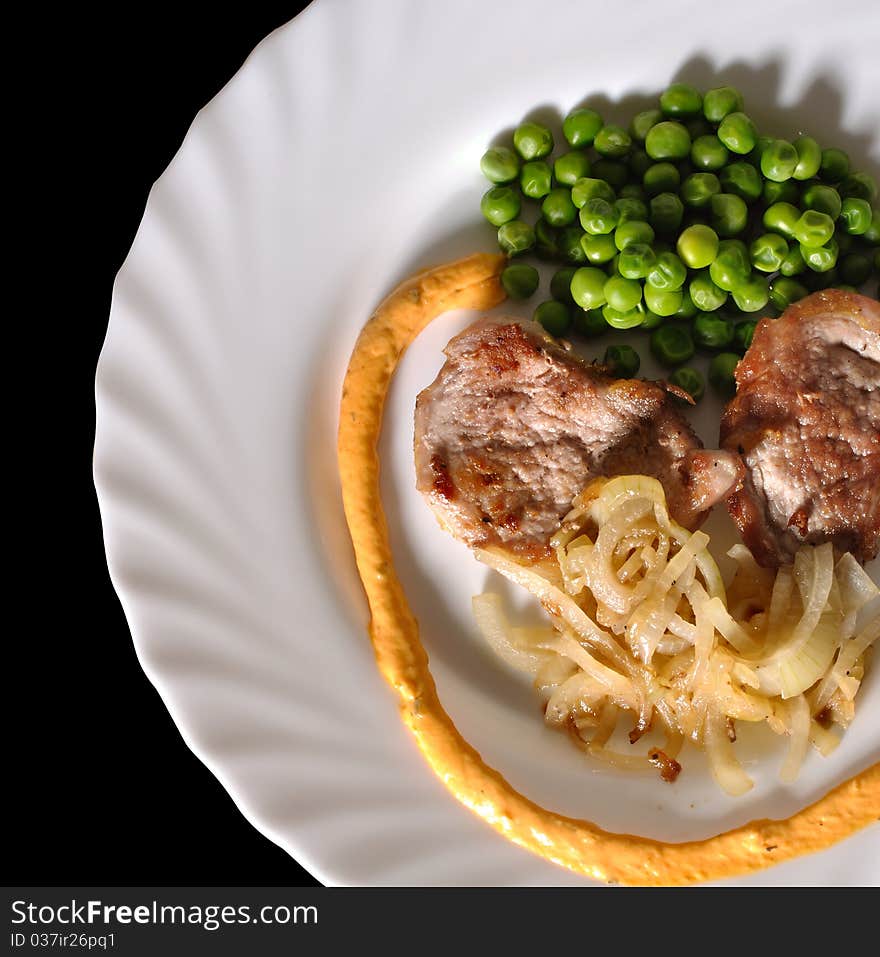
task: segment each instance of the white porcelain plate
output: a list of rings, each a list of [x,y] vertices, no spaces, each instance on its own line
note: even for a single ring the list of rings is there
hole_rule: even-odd
[[[833,17],[817,2],[742,0],[725,11],[680,0],[655,5],[588,2],[320,0],[261,44],[230,84],[199,114],[175,160],[153,189],[140,230],[115,286],[110,325],[97,376],[98,426],[95,466],[110,568],[142,663],[192,749],[215,772],[252,823],[327,884],[588,885],[587,881],[512,845],[456,802],[429,770],[397,716],[396,701],[377,673],[365,631],[366,612],[342,516],[334,451],[340,379],[359,329],[384,294],[416,268],[494,246],[493,231],[479,218],[479,158],[488,143],[532,113],[554,122],[577,103],[591,102],[610,119],[624,122],[676,77],[707,87],[725,81],[739,85],[760,128],[788,136],[802,130],[847,149],[859,166],[877,172],[880,9],[856,0],[837,0]],[[439,370],[444,342],[474,316],[458,313],[437,320],[407,354],[390,396],[382,449],[384,489],[395,551],[444,705],[467,739],[524,794],[553,809],[620,830],[673,840],[704,836],[757,817],[788,815],[880,757],[880,674],[866,683],[855,723],[832,758],[810,756],[798,784],[785,788],[777,780],[780,755],[746,752],[757,787],[738,801],[720,795],[696,757],[674,787],[651,777],[599,773],[562,736],[544,728],[532,689],[485,651],[469,617],[470,596],[485,586],[485,569],[439,529],[413,487],[411,436],[414,397]],[[880,879],[880,828],[874,826],[832,849],[732,883],[877,883]],[[708,444],[717,440],[718,404],[707,399],[697,422]],[[725,518],[718,514],[710,527],[723,539]]]

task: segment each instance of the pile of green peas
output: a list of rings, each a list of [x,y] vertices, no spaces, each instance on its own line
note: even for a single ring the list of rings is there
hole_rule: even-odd
[[[650,331],[649,348],[657,360],[670,371],[669,380],[698,400],[705,391],[702,373],[687,365],[698,350],[713,354],[708,371],[709,382],[721,395],[733,394],[735,364],[750,344],[757,320],[741,314],[773,315],[818,288],[860,288],[880,275],[880,208],[875,181],[866,173],[851,170],[847,154],[804,135],[791,142],[758,134],[737,89],[726,85],[703,93],[685,83],[673,83],[660,95],[658,107],[635,114],[627,129],[606,122],[594,109],[576,109],[563,120],[564,150],[556,153],[553,132],[537,122],[523,122],[514,132],[512,146],[491,147],[481,158],[481,171],[493,185],[481,199],[481,213],[496,230],[499,247],[512,259],[501,276],[509,297],[522,300],[536,294],[541,281],[537,269],[521,258],[528,255],[560,264],[550,283],[551,298],[538,304],[534,316],[551,335],[596,336],[611,329]],[[621,375],[636,375],[641,361],[632,346],[614,345],[605,353],[604,362]],[[531,223],[522,214],[531,201],[537,207]]]

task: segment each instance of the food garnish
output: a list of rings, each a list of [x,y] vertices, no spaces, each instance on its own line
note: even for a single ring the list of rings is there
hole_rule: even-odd
[[[555,335],[595,336],[611,330],[626,332],[681,326],[700,349],[721,353],[745,352],[749,328],[736,325],[740,313],[781,311],[813,291],[834,287],[875,293],[880,269],[880,217],[876,182],[867,172],[853,171],[843,150],[823,147],[807,134],[790,141],[761,134],[745,111],[741,92],[726,85],[702,93],[686,83],[673,83],[660,95],[657,108],[636,113],[627,129],[608,123],[594,110],[580,107],[563,120],[561,151],[553,158],[554,136],[548,128],[531,121],[516,128],[510,146],[492,147],[483,156],[480,169],[493,185],[480,202],[484,217],[497,229],[500,248],[512,258],[533,254],[540,260],[567,264],[568,272],[556,275],[550,294],[565,308],[536,307],[534,318]],[[718,364],[708,380],[723,396],[730,387]],[[690,360],[686,350],[661,355],[669,366]],[[518,299],[535,293],[510,279]]]

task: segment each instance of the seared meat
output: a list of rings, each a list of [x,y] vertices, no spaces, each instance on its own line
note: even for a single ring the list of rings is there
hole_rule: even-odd
[[[415,455],[418,485],[446,529],[471,546],[502,545],[523,556],[537,558],[548,552],[549,540],[576,495],[592,476],[634,473],[656,476],[664,486],[671,514],[688,528],[696,526],[710,507],[732,489],[743,471],[737,455],[701,451],[702,445],[661,385],[640,380],[617,380],[564,349],[535,322],[484,318],[452,339],[445,350],[447,360],[434,383],[418,396],[415,415]]]
[[[801,300],[777,319],[763,319],[757,327],[752,344],[736,370],[737,394],[724,411],[721,427],[721,446],[742,455],[748,472],[741,487],[728,501],[729,511],[759,563],[769,566],[790,562],[799,544],[832,541],[838,549],[851,551],[862,563],[876,556],[880,542],[880,303],[867,297],[829,289]]]

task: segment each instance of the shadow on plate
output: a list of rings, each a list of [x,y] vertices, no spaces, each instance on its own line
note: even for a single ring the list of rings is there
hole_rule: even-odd
[[[880,126],[880,109],[876,109],[859,127],[843,128],[839,123],[845,111],[845,95],[842,82],[832,62],[820,68],[807,87],[793,100],[783,100],[785,65],[781,53],[755,65],[739,60],[714,65],[705,55],[696,54],[670,76],[670,82],[687,82],[704,91],[722,85],[734,85],[744,94],[746,111],[755,121],[761,132],[767,131],[783,137],[793,137],[802,133],[812,135],[824,145],[842,148],[850,155],[854,168],[866,169],[873,174],[880,159],[877,131]],[[594,109],[605,119],[625,127],[637,112],[657,107],[659,89],[630,91],[615,100],[600,92],[589,93],[570,106],[571,110],[582,108]],[[543,104],[533,108],[489,138],[488,146],[510,146],[517,123],[528,121],[540,122],[551,130],[558,148],[566,146],[562,132],[563,114],[555,104]]]

